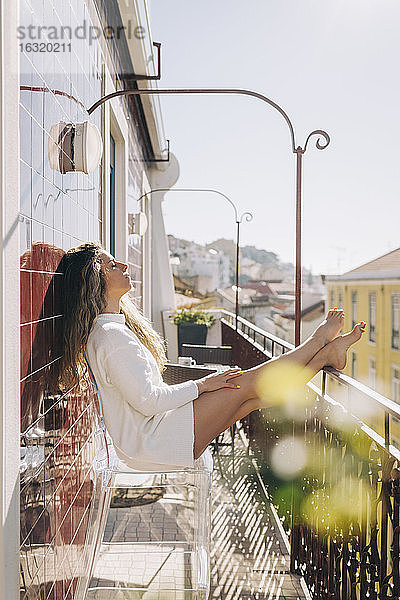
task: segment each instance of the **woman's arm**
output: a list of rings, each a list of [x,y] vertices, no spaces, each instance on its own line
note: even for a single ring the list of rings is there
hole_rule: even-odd
[[[236,386],[227,380],[239,373],[240,369],[229,369],[221,373],[213,374],[196,381],[189,381],[174,385],[154,384],[154,368],[143,345],[137,340],[133,339],[131,335],[117,329],[110,329],[107,333],[98,355],[98,363],[103,371],[103,379],[116,387],[127,402],[142,414],[146,416],[152,416],[181,406],[195,399],[202,393],[226,387],[236,388]]]
[[[222,388],[229,388],[236,389],[240,388],[240,385],[237,385],[233,382],[234,378],[242,373],[241,369],[237,368],[233,368],[231,369],[227,369],[222,372],[211,374],[205,377],[195,381],[198,388],[199,395],[203,393],[208,392],[215,391]]]
[[[197,398],[199,394],[198,387],[194,381],[189,381],[179,384],[167,386],[155,385],[153,381],[152,367],[140,343],[130,340],[127,344],[108,353],[104,359],[104,368],[107,381],[115,386],[130,405],[145,416],[152,416],[181,406]]]

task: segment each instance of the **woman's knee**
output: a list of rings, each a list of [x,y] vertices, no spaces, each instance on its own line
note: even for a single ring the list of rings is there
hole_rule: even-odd
[[[235,421],[240,421],[238,420],[245,418],[249,414],[255,410],[262,408],[259,398],[250,398],[243,402],[240,406],[235,416]]]

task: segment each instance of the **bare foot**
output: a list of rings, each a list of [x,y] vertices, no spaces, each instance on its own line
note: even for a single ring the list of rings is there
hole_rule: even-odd
[[[347,360],[347,352],[350,347],[360,339],[365,329],[365,322],[362,322],[355,325],[352,331],[344,335],[337,337],[326,346],[325,348],[327,352],[327,361],[326,366],[330,366],[338,370],[341,370],[345,368]]]
[[[335,308],[328,311],[327,315],[325,319],[318,327],[315,331],[313,335],[316,337],[320,337],[325,345],[332,341],[335,337],[336,338],[343,327],[344,323],[344,311],[340,309]]]

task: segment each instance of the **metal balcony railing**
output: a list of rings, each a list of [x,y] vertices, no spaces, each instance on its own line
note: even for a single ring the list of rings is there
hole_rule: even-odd
[[[248,449],[290,538],[291,552],[291,571],[304,576],[313,599],[387,599],[400,597],[399,548],[400,520],[400,453],[398,447],[400,436],[400,407],[394,402],[351,378],[332,369],[327,369],[304,388],[302,406],[289,415],[280,406],[252,412],[243,422],[248,440]],[[291,345],[241,318],[235,332],[235,316],[223,310],[221,320],[222,344],[232,346],[234,363],[246,370],[291,349]],[[276,454],[286,457],[286,466],[298,462],[298,469],[287,469],[283,474],[276,466]]]

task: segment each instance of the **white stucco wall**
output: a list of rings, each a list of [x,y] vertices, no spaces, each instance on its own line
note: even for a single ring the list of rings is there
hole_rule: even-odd
[[[150,199],[152,250],[152,264],[151,268],[152,294],[152,318],[155,329],[165,337],[165,333],[163,325],[162,312],[169,310],[174,310],[176,307],[173,280],[171,268],[169,260],[168,241],[166,234],[162,212],[162,203],[164,198],[165,192],[157,192],[150,195]],[[178,179],[179,175],[179,165],[175,156],[171,153],[169,163],[158,163],[159,167],[151,172],[150,177],[151,189],[168,188],[172,187]]]
[[[19,560],[19,474],[20,452],[19,365],[19,305],[19,224],[18,220],[19,202],[19,58],[16,32],[18,21],[18,3],[7,0],[0,0],[0,141],[0,192],[1,200],[0,219],[1,223],[0,282],[0,379],[1,388],[0,409],[0,511],[1,515],[0,532],[0,600],[10,600],[19,597],[19,582],[18,578]]]

